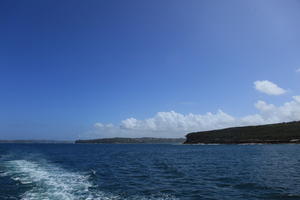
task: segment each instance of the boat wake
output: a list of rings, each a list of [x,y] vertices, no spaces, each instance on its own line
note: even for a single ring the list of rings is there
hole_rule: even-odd
[[[117,199],[112,196],[108,196],[107,194],[96,192],[92,192],[93,184],[89,182],[88,176],[82,174],[69,172],[61,168],[52,165],[48,163],[38,163],[33,161],[21,160],[15,160],[11,161],[6,161],[6,165],[8,170],[6,174],[12,177],[13,180],[18,181],[22,184],[29,184],[32,188],[26,192],[22,195],[21,199],[26,200],[50,199],[57,200],[62,199],[66,200],[85,199]]]
[[[4,161],[5,173],[2,173],[2,176],[8,176],[19,184],[30,188],[19,198],[23,200],[38,200],[42,199],[47,200],[110,200],[136,199],[143,200],[157,199],[170,200],[175,198],[163,195],[159,198],[155,198],[139,196],[135,196],[130,198],[124,198],[118,195],[110,194],[100,191],[98,186],[94,184],[90,181],[91,174],[81,174],[78,172],[71,172],[50,163],[44,160],[35,161],[23,160],[12,160],[8,161]]]

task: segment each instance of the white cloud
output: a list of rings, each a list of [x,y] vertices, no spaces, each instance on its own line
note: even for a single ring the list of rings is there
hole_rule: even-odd
[[[130,118],[122,121],[121,124],[121,128],[135,130],[161,131],[193,131],[209,129],[221,127],[225,125],[230,125],[234,120],[234,118],[220,110],[216,114],[209,113],[202,115],[190,114],[192,113],[186,115],[178,113],[174,111],[166,112],[158,112],[154,117],[143,120],[138,120],[134,118]]]
[[[259,113],[242,117],[234,117],[220,110],[216,113],[196,114],[182,114],[174,111],[166,112],[159,112],[152,117],[142,120],[134,118],[129,118],[121,121],[119,125],[96,123],[94,126],[94,130],[90,131],[86,136],[91,138],[102,137],[147,137],[145,136],[154,137],[183,137],[187,133],[195,131],[203,131],[207,130],[218,129],[235,126],[253,125],[274,123],[292,121],[300,120],[300,96],[294,96],[292,100],[280,106],[276,106],[272,104],[269,104],[263,101],[259,101],[254,104]]]
[[[264,81],[255,81],[254,83],[256,91],[257,90],[263,93],[270,95],[280,95],[286,93],[286,90],[283,89],[278,86],[274,83],[271,82],[267,80],[262,80]]]
[[[255,102],[255,106],[258,110],[266,112],[274,109],[276,107],[272,104],[267,104],[266,102],[259,100],[256,104]]]
[[[271,104],[268,104],[263,101],[259,101],[256,105],[257,108],[260,112],[260,114],[264,120],[264,123],[275,123],[279,122],[288,121],[300,120],[300,96],[294,96],[292,101],[284,103],[282,106],[277,107]]]
[[[96,128],[110,128],[114,127],[114,125],[110,123],[111,124],[104,124],[97,122],[99,123],[95,123],[94,126]]]

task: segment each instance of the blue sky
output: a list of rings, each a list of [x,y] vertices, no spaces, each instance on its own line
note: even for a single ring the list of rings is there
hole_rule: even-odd
[[[32,1],[5,0],[0,3],[0,139],[74,139],[86,137],[141,136],[179,137],[190,131],[211,129],[237,125],[268,123],[293,120],[300,120],[300,113],[297,98],[300,93],[300,73],[296,71],[300,66],[300,2],[295,0],[253,0],[249,1],[231,0],[226,1],[216,0],[202,1],[194,0],[184,1],[180,0],[148,1],[133,0],[93,1],[66,0],[60,1]],[[261,81],[259,88],[254,82]],[[292,107],[286,107],[288,101]]]

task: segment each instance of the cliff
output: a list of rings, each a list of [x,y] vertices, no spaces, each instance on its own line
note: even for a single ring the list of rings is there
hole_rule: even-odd
[[[212,143],[227,144],[232,144],[255,143],[268,143],[272,144],[285,143],[300,143],[300,120],[295,122],[282,123],[274,124],[253,126],[239,127],[229,128],[218,130],[207,131],[190,133],[186,135],[186,140],[183,144],[197,144],[201,143],[208,144]]]

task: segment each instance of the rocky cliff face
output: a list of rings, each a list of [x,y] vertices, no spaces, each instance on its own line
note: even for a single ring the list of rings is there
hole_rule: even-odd
[[[257,143],[269,143],[273,144],[280,143],[300,143],[300,121],[295,122],[283,123],[276,124],[262,125],[257,126],[237,127],[218,130],[199,132],[190,133],[186,135],[186,140],[183,144],[197,144],[202,143],[209,144],[211,143],[228,144]]]

